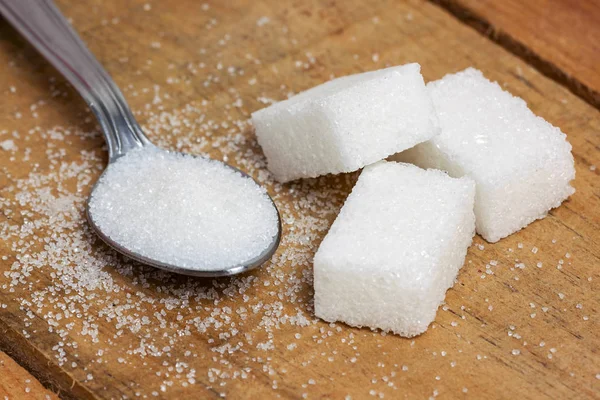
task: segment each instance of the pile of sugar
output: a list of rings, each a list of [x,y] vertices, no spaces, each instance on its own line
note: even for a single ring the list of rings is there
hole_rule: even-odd
[[[473,234],[471,227],[476,218],[477,230],[487,241],[494,242],[545,216],[549,209],[560,205],[574,190],[568,183],[575,177],[570,145],[561,131],[530,111],[524,101],[513,96],[485,78],[481,72],[471,68],[427,85],[427,91],[423,91],[423,81],[417,63],[335,79],[252,114],[257,136],[268,160],[268,167],[279,181],[354,170],[368,164],[314,258],[315,314],[327,321],[342,321],[354,326],[367,326],[397,333],[403,336],[414,336],[425,331],[462,264]],[[469,190],[452,188],[452,180],[439,171],[425,171],[405,165],[378,163],[391,148],[409,148],[394,158],[426,168],[445,170],[455,177],[467,176]],[[446,220],[451,215],[460,215],[459,220]]]
[[[152,147],[133,150],[109,166],[92,193],[89,205],[90,215],[97,226],[111,239],[137,254],[167,264],[198,270],[220,270],[239,265],[261,255],[273,241],[278,229],[278,218],[277,211],[265,190],[248,177],[214,160],[169,152]]]

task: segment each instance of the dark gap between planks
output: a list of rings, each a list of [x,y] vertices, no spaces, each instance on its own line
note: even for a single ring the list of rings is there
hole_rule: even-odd
[[[524,44],[500,29],[491,24],[488,20],[466,7],[459,4],[454,0],[427,0],[443,9],[463,23],[473,28],[477,31],[533,67],[546,77],[565,87],[576,96],[579,97],[596,109],[600,110],[600,93],[582,82],[575,77],[567,73],[550,61],[544,59]]]

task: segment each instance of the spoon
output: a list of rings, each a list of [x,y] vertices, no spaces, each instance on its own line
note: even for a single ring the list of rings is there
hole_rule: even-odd
[[[0,13],[69,81],[88,104],[98,120],[108,146],[109,166],[131,150],[142,148],[156,148],[145,135],[133,115],[122,94],[114,82],[81,40],[51,0],[0,0]],[[89,204],[97,184],[86,204],[86,215],[90,224],[100,238],[110,246],[127,257],[163,270],[186,275],[205,277],[215,277],[235,275],[260,266],[271,257],[279,245],[281,234],[281,223],[279,214],[273,201],[269,199],[277,215],[277,232],[272,241],[261,253],[244,262],[217,270],[200,270],[166,263],[145,256],[129,249],[113,240],[101,230],[90,213]],[[252,178],[232,166],[221,164],[240,173],[254,184],[259,186]]]

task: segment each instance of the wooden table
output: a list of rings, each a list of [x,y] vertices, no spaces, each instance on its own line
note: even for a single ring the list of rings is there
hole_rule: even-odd
[[[599,322],[600,208],[600,135],[598,54],[597,35],[572,34],[599,30],[597,3],[535,0],[539,7],[519,8],[517,1],[488,3],[489,9],[469,0],[427,1],[337,1],[330,0],[205,2],[181,0],[175,2],[96,0],[81,2],[61,0],[59,5],[122,89],[151,139],[163,146],[227,160],[262,181],[276,199],[284,220],[284,240],[271,264],[238,278],[211,281],[167,275],[125,260],[95,239],[82,216],[85,198],[107,162],[102,138],[87,108],[59,75],[4,23],[0,24],[0,111],[0,347],[61,397],[82,399],[111,398],[415,398],[600,398]],[[312,256],[355,181],[356,173],[277,185],[265,171],[262,155],[247,120],[250,112],[335,76],[417,61],[427,81],[473,65],[527,102],[532,110],[567,133],[577,165],[576,194],[544,219],[493,245],[476,237],[455,285],[428,332],[412,340],[316,320],[312,313]],[[0,393],[11,398],[45,398],[45,391],[1,353],[6,373],[0,374]],[[557,29],[540,32],[522,21],[549,22]],[[565,15],[543,11],[553,7]]]

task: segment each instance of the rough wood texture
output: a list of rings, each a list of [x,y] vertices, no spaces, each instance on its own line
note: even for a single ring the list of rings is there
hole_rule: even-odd
[[[4,353],[0,351],[0,398],[13,400],[26,399],[37,399],[44,400],[59,399],[56,395],[43,387],[41,383]]]
[[[531,1],[509,0],[496,1],[492,0],[433,0],[449,10],[460,19],[474,27],[527,61],[548,76],[568,86],[573,92],[582,97],[600,109],[600,74],[598,73],[600,61],[600,2],[593,0],[535,0]]]
[[[81,399],[139,397],[186,398],[338,398],[421,398],[439,395],[454,398],[595,398],[600,390],[599,324],[600,204],[600,115],[596,109],[431,3],[419,1],[266,1],[209,2],[207,7],[196,1],[160,2],[102,0],[79,2],[63,0],[59,3],[89,46],[118,82],[150,137],[162,146],[225,159],[263,181],[282,211],[285,238],[272,263],[242,277],[217,281],[184,278],[158,272],[120,258],[93,237],[83,217],[84,200],[107,161],[102,139],[83,103],[58,75],[5,24],[0,25],[0,89],[0,143],[10,139],[18,149],[0,151],[0,348],[10,348],[17,360],[63,391],[61,395]],[[458,280],[428,332],[412,340],[337,324],[333,326],[312,319],[312,255],[353,185],[356,174],[320,178],[282,186],[271,181],[247,119],[251,110],[339,75],[417,61],[427,81],[473,65],[528,102],[532,110],[568,133],[577,165],[576,194],[546,218],[491,246],[476,236]]]

